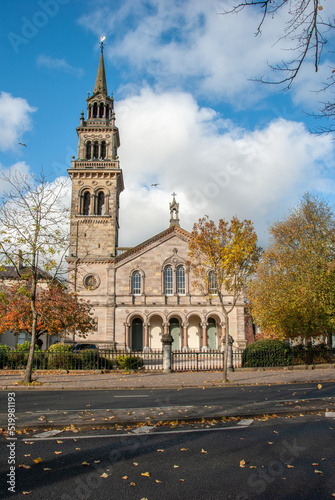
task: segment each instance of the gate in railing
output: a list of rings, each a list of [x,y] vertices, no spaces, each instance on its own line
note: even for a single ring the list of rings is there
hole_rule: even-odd
[[[224,352],[216,350],[203,351],[205,352],[193,351],[172,351],[172,371],[199,371],[222,370],[224,363]],[[233,364],[234,368],[240,367],[242,364],[242,354],[243,350],[233,351]]]

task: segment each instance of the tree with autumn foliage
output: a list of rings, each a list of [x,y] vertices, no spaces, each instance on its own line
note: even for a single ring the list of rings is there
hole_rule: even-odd
[[[53,335],[76,334],[80,336],[84,336],[95,329],[95,324],[91,309],[89,302],[79,299],[76,294],[65,290],[64,287],[58,284],[51,284],[45,288],[37,290],[36,305],[37,314],[36,335],[36,342],[43,334]],[[0,291],[0,334],[4,334],[8,331],[12,331],[18,333],[23,332],[27,332],[31,334],[32,320],[32,313],[30,303],[30,283],[15,283],[15,284],[3,286]]]
[[[227,371],[229,328],[229,315],[242,295],[248,279],[254,271],[260,255],[261,250],[257,243],[257,236],[250,220],[240,221],[237,217],[233,217],[230,223],[220,218],[218,226],[206,216],[194,224],[189,245],[189,256],[190,260],[188,264],[195,277],[195,287],[199,289],[205,294],[210,296],[212,292],[214,279],[216,292],[225,318],[226,327],[224,361],[224,381],[227,381]]]
[[[333,212],[326,202],[307,193],[303,197],[299,205],[283,220],[275,223],[270,228],[271,241],[268,248],[263,254],[254,277],[247,290],[250,311],[262,330],[281,339],[302,337],[308,339],[313,336],[328,335],[328,346],[332,346],[332,335],[335,325],[335,220]]]
[[[2,174],[1,178],[6,188],[0,200],[0,265],[4,268],[10,266],[20,283],[29,283],[26,290],[31,310],[31,324],[29,330],[31,334],[31,342],[27,365],[24,377],[24,383],[31,383],[34,350],[36,341],[39,315],[36,305],[39,285],[43,283],[49,283],[64,275],[65,270],[63,266],[69,243],[68,232],[69,212],[64,201],[67,190],[68,180],[59,178],[50,183],[42,171],[37,175],[31,175],[15,172],[8,175]]]

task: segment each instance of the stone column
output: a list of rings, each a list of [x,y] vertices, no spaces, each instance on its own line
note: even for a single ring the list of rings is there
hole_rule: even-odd
[[[150,351],[149,344],[149,325],[148,323],[144,323],[144,345],[143,350],[144,352],[148,352]]]
[[[128,352],[130,349],[130,325],[129,323],[125,323],[125,348]]]
[[[163,372],[166,373],[171,373],[172,357],[172,344],[173,340],[171,335],[168,330],[168,325],[164,325],[164,335],[162,336],[162,340],[163,362]]]
[[[207,350],[208,352],[207,335],[207,322],[203,322],[202,324],[201,322],[202,331],[202,335],[203,343],[202,348],[201,350],[206,352]]]
[[[227,370],[232,372],[233,370],[234,372],[233,361],[233,347],[234,340],[231,335],[229,335],[228,340],[228,346],[227,365]],[[225,345],[225,336],[222,340],[222,344],[224,348]]]
[[[182,350],[185,351],[189,351],[188,342],[188,323],[184,323],[183,326],[183,341]]]

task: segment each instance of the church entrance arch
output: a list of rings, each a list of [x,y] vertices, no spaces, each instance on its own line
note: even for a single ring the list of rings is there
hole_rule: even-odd
[[[208,319],[207,334],[207,344],[208,348],[212,350],[216,350],[218,348],[217,343],[217,332],[216,323],[213,317]]]
[[[180,323],[178,319],[176,318],[171,318],[169,322],[170,323],[169,330],[171,336],[173,340],[172,345],[172,350],[180,350],[181,348],[181,338]]]
[[[140,318],[136,318],[132,321],[131,342],[131,349],[134,351],[142,351],[143,349],[143,320]]]

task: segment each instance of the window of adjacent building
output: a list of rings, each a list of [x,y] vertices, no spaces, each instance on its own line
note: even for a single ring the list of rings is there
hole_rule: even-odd
[[[86,144],[86,159],[91,159],[91,143],[89,140]]]
[[[186,285],[185,274],[185,270],[184,266],[181,265],[177,267],[176,277],[177,283],[177,294],[181,295],[185,295],[186,293],[186,288],[185,283]]]
[[[165,295],[173,295],[173,271],[172,266],[166,266],[164,270],[164,291]]]
[[[83,215],[89,215],[90,213],[90,193],[89,191],[85,191],[83,197]]]
[[[209,271],[208,278],[209,278],[208,283],[209,294],[216,295],[217,293],[217,286],[215,273],[213,271]]]
[[[132,275],[132,294],[135,295],[141,295],[142,291],[142,277],[140,272],[138,271],[134,271]]]

